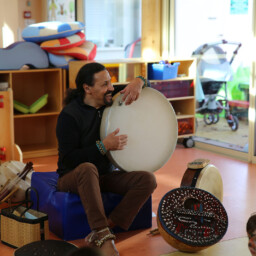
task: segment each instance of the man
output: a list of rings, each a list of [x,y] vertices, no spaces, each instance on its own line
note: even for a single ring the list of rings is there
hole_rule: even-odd
[[[252,256],[255,256],[256,254],[256,215],[254,212],[249,218],[246,225],[246,229],[249,241],[248,243],[248,247],[250,251]]]
[[[102,142],[100,139],[100,126],[102,114],[105,106],[112,104],[112,96],[118,89],[114,88],[111,83],[111,78],[108,72],[104,66],[98,63],[90,63],[83,66],[78,73],[76,80],[76,84],[77,88],[69,91],[67,96],[64,101],[66,105],[63,109],[59,116],[57,126],[57,135],[59,147],[58,174],[59,174],[58,187],[59,191],[68,191],[79,194],[88,219],[89,224],[92,231],[85,239],[87,245],[95,245],[101,248],[106,256],[119,255],[116,249],[114,242],[115,236],[111,233],[109,228],[117,226],[127,230],[131,224],[139,210],[150,196],[156,187],[156,182],[155,177],[152,173],[144,171],[124,172],[126,171],[116,171],[114,167],[106,156],[106,152],[110,150],[123,150],[129,138],[124,134],[119,134],[118,128],[107,136]],[[119,92],[123,94],[123,101],[128,105],[137,100],[146,81],[143,77],[137,77]],[[123,199],[107,218],[105,214],[101,196],[101,192],[111,192],[123,195]]]

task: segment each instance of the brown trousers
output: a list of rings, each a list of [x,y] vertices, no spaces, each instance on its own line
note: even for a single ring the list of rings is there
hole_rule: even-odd
[[[152,193],[156,187],[156,180],[154,174],[149,172],[143,171],[126,172],[122,171],[114,171],[111,173],[105,175],[99,176],[96,166],[90,163],[82,163],[72,171],[59,178],[58,183],[58,190],[62,191],[75,193],[79,194],[82,203],[86,213],[89,225],[92,230],[102,227],[106,227],[108,224],[103,205],[101,194],[101,192],[112,192],[118,194],[123,195],[123,199],[121,201],[110,214],[109,217],[116,225],[126,230],[129,228],[140,209]]]

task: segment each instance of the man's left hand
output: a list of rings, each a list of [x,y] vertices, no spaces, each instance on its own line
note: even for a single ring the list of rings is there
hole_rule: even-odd
[[[130,105],[132,102],[137,100],[138,99],[141,92],[142,88],[144,84],[144,83],[141,78],[136,78],[130,82],[120,93],[124,95],[123,96],[122,99],[124,103],[125,101],[125,105]]]

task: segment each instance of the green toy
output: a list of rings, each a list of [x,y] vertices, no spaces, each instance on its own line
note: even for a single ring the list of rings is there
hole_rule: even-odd
[[[33,114],[37,112],[43,107],[47,104],[48,100],[48,94],[45,94],[38,99],[32,104],[29,106],[26,105],[16,100],[12,101],[14,102],[14,109],[15,109],[20,112],[24,114],[33,113]]]

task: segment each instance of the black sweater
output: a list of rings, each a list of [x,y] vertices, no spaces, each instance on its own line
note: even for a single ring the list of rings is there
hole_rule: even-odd
[[[88,105],[84,104],[82,98],[78,97],[65,106],[58,117],[56,132],[58,141],[59,156],[57,173],[61,176],[77,167],[80,163],[89,162],[95,164],[98,169],[100,175],[113,171],[113,166],[108,159],[106,155],[104,156],[100,153],[96,145],[96,141],[100,139],[100,127],[102,114],[105,107],[98,109]],[[114,93],[124,88],[123,86],[118,87],[118,88]]]

